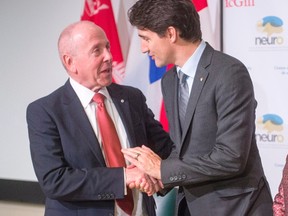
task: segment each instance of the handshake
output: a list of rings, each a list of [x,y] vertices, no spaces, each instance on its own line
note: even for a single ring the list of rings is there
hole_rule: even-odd
[[[134,188],[138,189],[143,192],[147,193],[148,196],[150,196],[164,188],[161,179],[160,167],[161,165],[161,158],[156,154],[149,148],[143,145],[142,147],[138,147],[127,149],[123,149],[121,150],[124,155],[125,159],[132,163],[125,169],[126,179],[126,183],[129,188]]]

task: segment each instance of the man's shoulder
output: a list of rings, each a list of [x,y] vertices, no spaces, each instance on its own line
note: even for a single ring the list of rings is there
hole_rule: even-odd
[[[39,98],[31,102],[30,105],[33,104],[42,104],[46,106],[53,105],[53,104],[57,104],[60,99],[61,99],[64,94],[63,94],[65,91],[66,85],[64,85],[54,90],[46,95]]]
[[[125,85],[113,83],[111,85],[107,87],[108,89],[108,90],[112,91],[123,92],[125,94],[142,94],[141,90],[137,88],[132,86]]]

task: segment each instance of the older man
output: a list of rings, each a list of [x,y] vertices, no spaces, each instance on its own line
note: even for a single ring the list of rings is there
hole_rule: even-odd
[[[135,147],[144,144],[150,147],[164,159],[170,154],[171,146],[171,141],[167,133],[163,131],[160,123],[155,120],[153,114],[147,106],[143,94],[137,89],[112,83],[112,57],[110,51],[110,44],[103,30],[92,22],[82,21],[70,25],[61,33],[58,44],[60,58],[69,76],[69,80],[64,85],[47,96],[37,100],[30,104],[27,109],[27,118],[32,159],[36,175],[47,198],[45,212],[45,216],[84,216],[127,215],[155,215],[155,204],[153,197],[135,190],[131,191],[126,185],[141,185],[149,195],[159,189],[158,182],[144,174],[135,167],[126,168],[125,161],[120,148]]]

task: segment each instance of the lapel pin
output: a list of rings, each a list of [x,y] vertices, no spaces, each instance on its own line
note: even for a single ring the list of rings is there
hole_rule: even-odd
[[[201,77],[200,79],[201,83],[203,81],[203,77]]]
[[[121,99],[121,103],[124,103],[124,99]]]

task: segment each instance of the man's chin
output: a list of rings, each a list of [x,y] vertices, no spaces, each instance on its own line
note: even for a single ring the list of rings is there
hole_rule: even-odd
[[[159,68],[166,66],[167,66],[167,64],[156,62],[155,61],[155,65]]]
[[[112,76],[112,73],[106,73],[104,74],[103,72],[102,76],[103,75],[101,78],[101,83],[106,86],[110,85],[113,81],[114,80]]]
[[[163,67],[167,65],[163,62],[158,61],[155,59],[154,61],[156,66],[160,68],[161,67]]]
[[[155,60],[155,65],[158,67],[163,67],[163,64]]]
[[[116,81],[111,77],[110,79],[106,81],[106,85],[104,86],[109,86],[110,85],[114,82]]]

